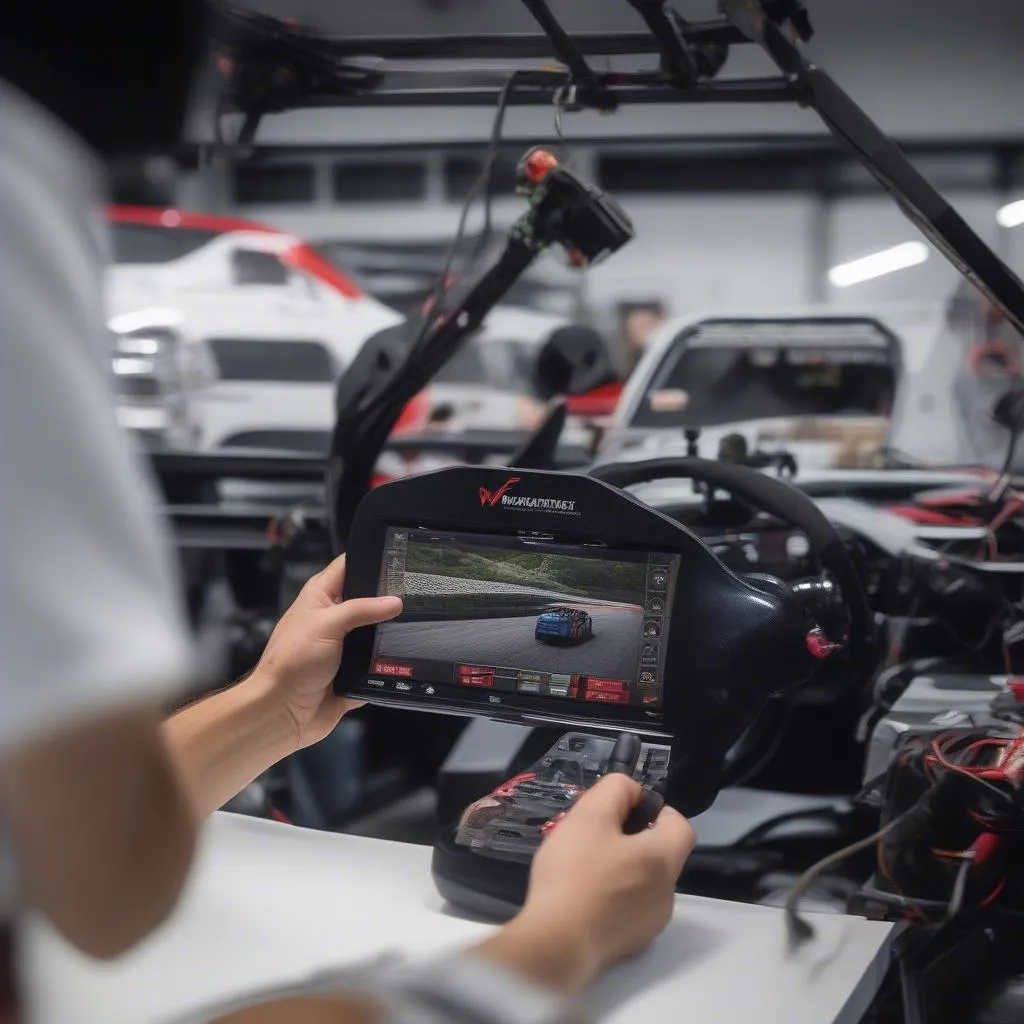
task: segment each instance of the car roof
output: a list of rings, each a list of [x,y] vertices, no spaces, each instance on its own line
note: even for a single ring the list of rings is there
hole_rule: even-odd
[[[258,232],[285,235],[289,233],[259,222],[235,217],[186,211],[175,208],[155,207],[120,204],[109,204],[105,209],[106,218],[114,223],[170,228],[182,228],[222,233],[236,231]]]
[[[300,237],[262,223],[242,218],[186,211],[175,208],[155,207],[120,204],[108,204],[105,209],[105,216],[110,223],[167,229],[172,231],[176,229],[207,231],[214,235],[240,232],[270,235],[287,241],[287,251],[283,259],[293,267],[311,274],[344,296],[351,299],[364,297],[363,291],[345,272],[325,258]]]

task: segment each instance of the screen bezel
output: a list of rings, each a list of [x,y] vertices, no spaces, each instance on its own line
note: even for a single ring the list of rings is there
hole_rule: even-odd
[[[664,555],[674,560],[673,576],[666,594],[668,598],[663,627],[661,665],[661,704],[655,708],[638,705],[605,704],[510,692],[502,693],[499,703],[492,703],[486,691],[460,691],[453,683],[451,689],[428,698],[418,693],[404,694],[375,687],[369,680],[381,677],[371,671],[377,636],[376,628],[354,631],[346,640],[345,666],[352,660],[365,667],[362,683],[346,678],[344,693],[377,703],[507,719],[511,717],[532,722],[580,723],[609,728],[639,729],[659,735],[669,735],[664,728],[665,712],[669,689],[667,682],[671,661],[671,634],[676,602],[674,598],[682,561],[679,551],[627,542],[598,541],[561,532],[545,531],[539,539],[586,550],[587,556],[595,557],[602,548],[612,553],[623,552]],[[495,538],[507,537],[513,543],[527,536],[537,536],[537,531],[508,531],[431,526],[406,520],[381,523],[383,538],[377,560],[377,578],[379,582],[389,529],[402,529],[421,534],[450,533]],[[586,706],[586,714],[579,713]]]

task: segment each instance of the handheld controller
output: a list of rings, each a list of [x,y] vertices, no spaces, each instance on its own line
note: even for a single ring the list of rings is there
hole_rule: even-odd
[[[395,622],[355,631],[348,639],[335,691],[383,704],[533,724],[657,736],[669,747],[671,768],[664,783],[664,800],[691,817],[707,808],[717,794],[726,753],[772,697],[808,679],[825,658],[858,638],[833,626],[823,632],[802,590],[763,576],[743,578],[729,571],[688,529],[606,482],[574,474],[461,466],[394,482],[371,491],[359,505],[350,535],[344,598],[394,592],[405,599],[405,611]],[[748,477],[773,500],[772,484],[793,494],[823,520],[810,500],[754,471],[727,466],[734,491]],[[807,521],[810,544],[822,547],[815,522]],[[827,538],[834,562],[841,543],[833,532]]]
[[[665,802],[691,817],[708,808],[723,784],[726,755],[773,697],[809,679],[826,658],[841,652],[856,660],[867,647],[867,605],[854,566],[834,529],[806,496],[753,470],[693,458],[601,467],[605,479],[548,472],[462,467],[397,481],[371,491],[358,507],[349,540],[344,598],[397,593],[406,604],[399,619],[350,634],[335,690],[380,704],[570,728],[538,762],[470,806],[434,843],[434,882],[448,901],[491,916],[509,916],[525,898],[530,861],[538,845],[585,790],[606,772],[626,772],[643,783],[643,796],[623,826],[626,833],[638,832],[655,820]],[[785,519],[803,530],[828,575],[792,585],[762,574],[741,577],[726,568],[692,532],[616,487],[667,476],[691,476]]]
[[[455,824],[444,829],[435,845],[432,864],[435,883],[442,896],[450,902],[493,917],[506,918],[513,915],[525,899],[529,863],[544,837],[555,828],[580,796],[607,773],[628,774],[644,786],[642,799],[628,817],[623,829],[626,834],[638,833],[654,822],[664,803],[660,790],[668,776],[670,753],[668,745],[644,741],[635,733],[622,732],[616,738],[572,731],[560,737],[535,763],[469,806]]]

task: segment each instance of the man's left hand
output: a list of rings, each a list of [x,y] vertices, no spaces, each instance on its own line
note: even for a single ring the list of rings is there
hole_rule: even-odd
[[[274,701],[279,701],[295,729],[297,750],[321,740],[332,731],[346,712],[365,703],[334,695],[332,683],[340,665],[345,637],[355,628],[387,621],[401,614],[402,603],[399,597],[359,598],[341,602],[346,560],[343,554],[306,582],[296,599],[277,624],[258,664],[248,682]]]

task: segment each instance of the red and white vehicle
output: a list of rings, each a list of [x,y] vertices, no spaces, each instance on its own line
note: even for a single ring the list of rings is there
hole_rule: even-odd
[[[112,206],[107,209],[114,251],[106,282],[120,423],[159,442],[204,449],[235,446],[321,451],[334,418],[333,383],[370,335],[401,320],[401,315],[365,293],[348,276],[297,237],[257,223],[233,218],[146,207]]]

